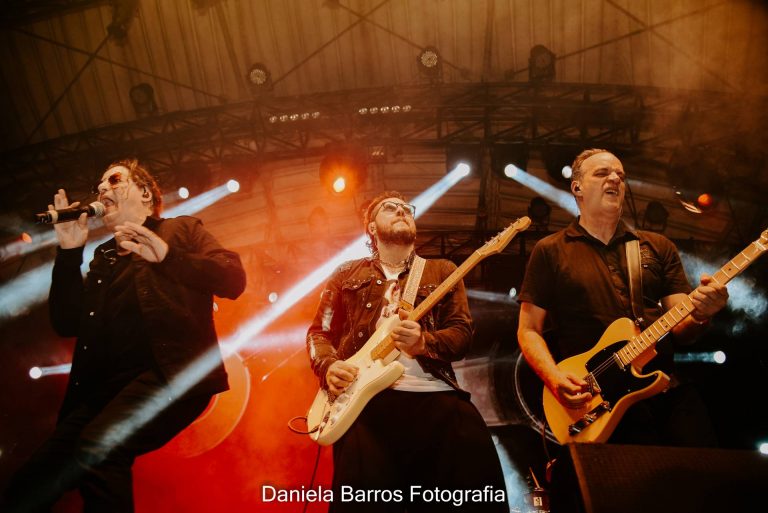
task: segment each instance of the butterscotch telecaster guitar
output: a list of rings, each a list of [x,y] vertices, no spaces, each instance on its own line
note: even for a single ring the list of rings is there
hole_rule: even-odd
[[[345,361],[359,368],[358,375],[342,394],[336,397],[331,396],[323,387],[319,390],[307,414],[307,424],[310,430],[309,436],[321,445],[330,445],[340,438],[349,428],[371,398],[394,383],[403,374],[404,368],[396,359],[399,353],[389,335],[399,321],[399,317],[395,316],[382,323],[358,352]],[[522,217],[494,237],[481,248],[477,250],[427,297],[409,313],[408,319],[418,321],[464,277],[475,265],[487,256],[501,252],[518,232],[527,229],[531,222],[528,217]]]
[[[656,355],[655,345],[693,311],[693,305],[689,296],[640,333],[633,321],[627,318],[618,319],[608,327],[596,345],[589,351],[563,360],[557,365],[561,370],[584,376],[593,394],[593,399],[581,409],[565,408],[548,388],[544,387],[543,398],[544,414],[555,438],[562,444],[570,442],[605,442],[613,432],[624,413],[632,404],[661,392],[667,388],[670,378],[661,371],[641,375],[642,367]],[[724,285],[737,276],[768,249],[768,230],[764,230],[761,236],[714,274],[713,281]]]

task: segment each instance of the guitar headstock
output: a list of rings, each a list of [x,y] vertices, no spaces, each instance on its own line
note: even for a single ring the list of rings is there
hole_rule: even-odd
[[[506,228],[491,239],[482,247],[475,252],[484,257],[494,254],[500,253],[514,237],[518,233],[525,230],[530,226],[531,222],[530,218],[526,216],[523,216],[511,224]]]

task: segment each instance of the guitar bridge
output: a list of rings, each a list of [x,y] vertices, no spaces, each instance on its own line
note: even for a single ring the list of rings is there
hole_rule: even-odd
[[[608,401],[604,401],[587,413],[580,419],[568,427],[569,434],[574,435],[579,433],[598,419],[603,414],[611,411],[612,407]]]

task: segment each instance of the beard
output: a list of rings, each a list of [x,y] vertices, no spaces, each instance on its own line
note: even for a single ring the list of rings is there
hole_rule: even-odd
[[[399,224],[395,226],[378,227],[377,232],[378,240],[383,243],[394,245],[409,245],[416,241],[416,230],[409,225],[400,226]]]

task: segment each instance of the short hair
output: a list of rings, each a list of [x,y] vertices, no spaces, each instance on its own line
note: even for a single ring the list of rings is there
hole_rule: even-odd
[[[612,154],[611,152],[605,149],[595,148],[590,148],[592,149],[587,149],[578,154],[574,160],[571,167],[572,171],[571,182],[581,180],[583,173],[582,166],[584,161],[590,157],[597,154],[602,153],[607,153]]]
[[[163,208],[163,201],[162,192],[157,181],[151,174],[145,166],[140,163],[137,158],[129,158],[115,161],[108,166],[107,170],[120,166],[127,168],[130,174],[130,179],[140,187],[145,187],[151,192],[152,196],[151,203],[153,216],[159,216]]]
[[[372,199],[365,210],[363,217],[364,228],[365,232],[369,239],[366,243],[368,247],[374,254],[378,251],[374,236],[369,229],[369,225],[375,218],[378,213],[377,207],[386,199],[391,198],[397,198],[405,202],[406,198],[399,191],[389,190],[381,193]]]

